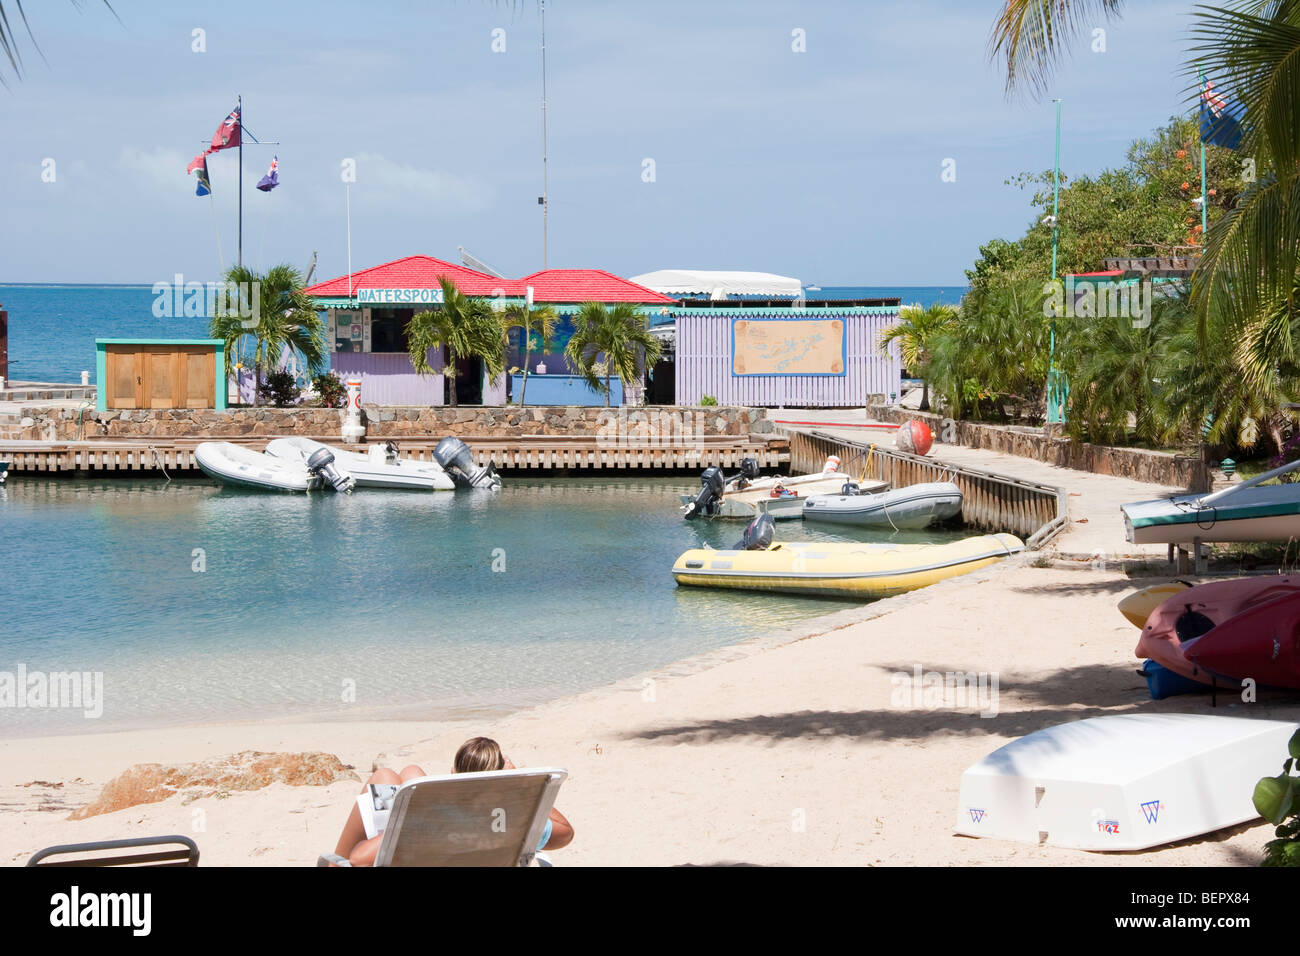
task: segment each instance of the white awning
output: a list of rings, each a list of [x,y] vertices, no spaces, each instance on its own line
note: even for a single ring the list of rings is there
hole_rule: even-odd
[[[630,281],[666,295],[675,296],[707,296],[713,299],[724,299],[731,296],[799,297],[802,291],[800,279],[767,273],[730,271],[661,270],[632,277]]]

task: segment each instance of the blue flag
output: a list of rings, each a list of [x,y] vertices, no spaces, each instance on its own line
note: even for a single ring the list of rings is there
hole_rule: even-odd
[[[269,192],[278,185],[278,156],[274,157],[266,175],[257,183],[256,188],[265,192]]]
[[[1240,124],[1246,114],[1244,108],[1237,100],[1231,100],[1223,94],[1216,92],[1211,81],[1202,78],[1200,98],[1200,133],[1202,141],[1207,144],[1219,146],[1234,150],[1240,145],[1243,134]]]
[[[206,156],[203,156],[201,165],[196,168],[196,176],[197,180],[196,191],[196,196],[203,196],[210,195],[211,191]]]

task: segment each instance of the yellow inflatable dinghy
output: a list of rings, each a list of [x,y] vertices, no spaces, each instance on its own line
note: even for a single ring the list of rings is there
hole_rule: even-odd
[[[1023,541],[1011,534],[999,534],[967,538],[945,544],[846,543],[807,542],[774,544],[765,550],[732,550],[690,549],[680,556],[672,569],[678,585],[770,591],[871,600],[909,591],[982,568],[1024,549]]]

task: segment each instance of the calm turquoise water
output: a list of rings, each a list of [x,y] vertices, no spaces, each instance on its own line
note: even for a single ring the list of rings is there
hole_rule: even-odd
[[[0,670],[104,672],[104,717],[89,721],[76,711],[0,708],[0,733],[27,735],[284,715],[368,716],[397,707],[426,719],[473,709],[507,710],[598,685],[844,607],[843,602],[677,588],[668,571],[681,550],[699,545],[730,546],[744,529],[738,522],[683,522],[675,496],[698,487],[696,479],[510,479],[501,493],[290,495],[225,490],[200,479],[69,481],[14,476],[0,490],[0,537],[7,545],[0,574]],[[845,540],[845,535],[783,521],[778,540]],[[195,549],[202,549],[206,570],[194,571]],[[936,540],[953,534],[913,535],[905,540]],[[355,702],[342,700],[346,687],[355,686]]]
[[[81,370],[90,370],[93,379],[95,368],[95,338],[188,338],[208,336],[206,318],[155,318],[152,311],[155,296],[151,286],[0,285],[0,302],[9,313],[9,378],[19,380],[78,382]],[[820,293],[808,292],[809,297],[900,297],[905,305],[918,301],[925,307],[937,301],[957,303],[965,288],[913,287],[826,287]],[[201,281],[208,277],[186,277]]]

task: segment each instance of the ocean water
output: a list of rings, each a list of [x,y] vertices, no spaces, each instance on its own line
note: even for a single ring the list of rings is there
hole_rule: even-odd
[[[194,317],[158,318],[153,315],[154,294],[150,285],[0,285],[0,302],[9,314],[9,378],[15,380],[62,382],[79,382],[81,370],[89,370],[93,380],[95,369],[95,338],[191,338],[207,336],[207,319]],[[845,298],[899,297],[905,305],[919,302],[923,307],[938,301],[958,303],[966,287],[827,287],[807,293],[809,297]]]
[[[678,588],[670,575],[671,563],[687,547],[733,545],[744,529],[739,522],[684,522],[676,495],[699,487],[695,478],[509,479],[500,492],[281,495],[225,489],[205,479],[54,480],[19,474],[0,487],[0,537],[9,545],[0,575],[0,672],[83,672],[103,675],[103,715],[89,720],[80,710],[0,707],[0,734],[24,736],[266,717],[350,718],[396,713],[424,719],[509,710],[592,687],[849,606],[844,601]],[[783,521],[777,540],[883,540],[885,535]],[[912,533],[896,540],[948,540],[955,532]]]

